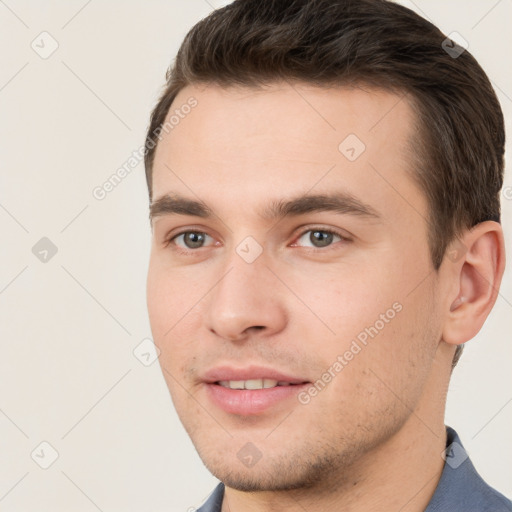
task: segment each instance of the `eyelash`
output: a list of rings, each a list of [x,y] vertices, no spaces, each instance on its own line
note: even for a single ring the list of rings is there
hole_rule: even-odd
[[[301,239],[305,234],[309,233],[318,232],[325,233],[336,236],[341,239],[327,246],[323,247],[315,247],[303,246],[301,247],[313,251],[320,251],[325,252],[333,248],[336,243],[350,241],[350,239],[334,229],[317,227],[310,227],[300,232],[300,234],[294,239],[297,241]],[[291,246],[296,246],[294,242]]]
[[[336,243],[343,242],[349,242],[351,239],[339,232],[333,229],[316,227],[309,227],[301,232],[293,239],[296,241],[300,240],[307,233],[316,231],[333,235],[342,239],[325,247],[303,247],[303,248],[314,251],[320,251],[325,252],[332,248]],[[166,239],[165,244],[165,248],[172,244],[175,239],[182,235],[185,235],[189,233],[194,233],[209,236],[207,233],[199,230],[194,230],[188,229],[172,235],[172,236]],[[185,249],[173,243],[174,247],[174,250],[179,253],[184,254],[196,253],[208,247],[201,247],[197,249]],[[297,246],[295,241],[291,246]]]

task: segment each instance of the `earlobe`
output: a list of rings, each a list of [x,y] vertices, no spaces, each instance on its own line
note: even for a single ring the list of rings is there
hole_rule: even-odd
[[[501,225],[492,221],[486,221],[463,233],[454,243],[459,247],[464,246],[463,255],[459,261],[444,257],[443,265],[453,265],[452,274],[454,281],[455,295],[451,302],[443,330],[443,340],[448,344],[459,345],[471,339],[479,332],[496,301],[504,270],[505,258],[503,235]],[[450,254],[450,247],[446,254]]]

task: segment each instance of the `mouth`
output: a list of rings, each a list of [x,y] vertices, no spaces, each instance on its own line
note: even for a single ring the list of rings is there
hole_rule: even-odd
[[[249,390],[267,389],[274,388],[278,386],[292,386],[297,384],[286,381],[279,381],[272,379],[263,378],[263,379],[235,380],[227,381],[229,380],[225,380],[214,382],[217,384],[225,388],[240,390],[246,389]]]
[[[296,399],[298,393],[311,383],[305,379],[294,377],[272,369],[252,366],[247,368],[237,369],[229,367],[218,367],[206,373],[204,381],[208,398],[214,405],[230,415],[248,416],[260,414],[267,412],[278,405],[292,407],[300,402]]]

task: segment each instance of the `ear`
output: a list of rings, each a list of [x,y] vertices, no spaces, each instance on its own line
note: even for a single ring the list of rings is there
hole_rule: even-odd
[[[479,332],[496,301],[505,266],[505,252],[502,228],[498,222],[486,221],[465,232],[448,247],[443,265],[454,265],[450,272],[453,283],[447,316],[443,329],[443,339],[447,344],[460,345],[471,339]]]

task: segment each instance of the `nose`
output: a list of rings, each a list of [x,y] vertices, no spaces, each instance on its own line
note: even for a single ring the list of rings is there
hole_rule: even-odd
[[[283,293],[275,276],[268,268],[266,259],[263,254],[254,262],[248,263],[235,253],[229,260],[223,278],[218,282],[209,295],[206,305],[207,309],[205,316],[208,329],[219,337],[233,341],[240,341],[259,332],[259,336],[266,337],[279,332],[285,328],[287,321],[287,313],[284,301]]]

